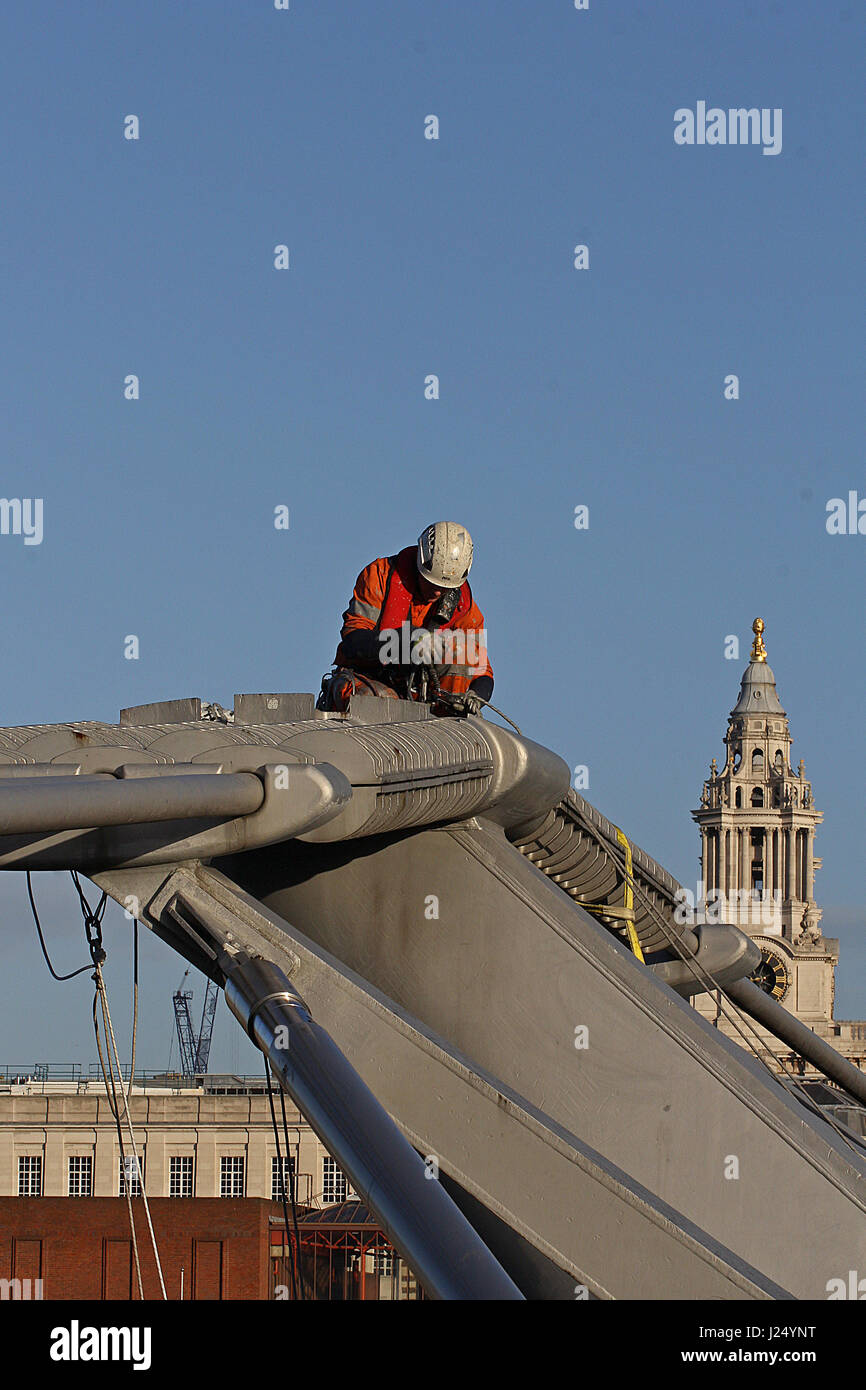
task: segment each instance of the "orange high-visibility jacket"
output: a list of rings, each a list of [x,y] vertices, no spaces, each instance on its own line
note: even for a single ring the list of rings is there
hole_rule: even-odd
[[[455,615],[446,626],[432,629],[440,635],[442,650],[434,656],[443,690],[458,694],[466,692],[473,681],[482,676],[494,677],[487,656],[483,614],[473,600],[469,584],[465,581]],[[402,573],[410,574],[409,555],[414,566],[415,546],[396,556],[378,558],[366,566],[357,578],[350,603],[343,615],[341,638],[358,629],[373,630],[378,628],[393,583],[400,578],[394,572],[402,559]],[[423,627],[440,600],[429,602],[420,599],[414,587],[404,615],[401,611],[395,626],[404,621],[413,629]],[[350,658],[340,643],[335,658],[336,665],[355,668],[371,674],[388,675],[387,667]],[[392,600],[388,608],[393,615],[395,606]]]

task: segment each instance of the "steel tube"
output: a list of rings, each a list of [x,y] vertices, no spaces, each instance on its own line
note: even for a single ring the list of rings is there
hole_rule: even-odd
[[[226,975],[225,995],[230,1008],[252,1039],[268,1057],[283,1086],[378,1219],[386,1233],[432,1297],[453,1300],[522,1300],[522,1294],[382,1107],[326,1031],[313,1020],[304,1001],[281,970],[269,960],[223,955],[220,964]]]
[[[791,1014],[756,984],[746,979],[725,986],[725,993],[754,1019],[762,1024],[780,1040],[787,1044],[862,1104],[866,1104],[866,1074],[845,1059],[837,1051]]]
[[[95,776],[65,777],[44,777],[34,780],[0,781],[0,836],[111,826],[140,824],[188,818],[231,818],[249,814],[261,808],[265,793],[263,783],[253,772],[230,774],[190,774],[181,776],[120,779]]]

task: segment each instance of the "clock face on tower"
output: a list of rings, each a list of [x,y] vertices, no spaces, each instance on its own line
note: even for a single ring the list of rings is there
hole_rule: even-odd
[[[785,964],[781,957],[775,952],[766,947],[762,947],[761,954],[761,961],[750,979],[772,997],[778,1000],[782,1000],[788,992],[790,982]]]

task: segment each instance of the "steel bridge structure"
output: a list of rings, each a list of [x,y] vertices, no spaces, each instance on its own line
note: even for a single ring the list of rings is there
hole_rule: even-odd
[[[866,1078],[752,982],[758,948],[734,926],[677,926],[674,877],[569,787],[569,769],[555,753],[484,718],[437,718],[413,703],[354,696],[346,715],[317,712],[312,695],[257,694],[237,696],[233,714],[186,699],[123,711],[117,724],[91,721],[0,729],[0,867],[9,871],[72,869],[84,874],[223,990],[231,1009],[430,1297],[456,1299],[690,1298],[729,1299],[825,1299],[828,1280],[866,1266],[866,1149],[839,1116],[866,1103]],[[833,1082],[834,1114],[749,1046],[757,1021]],[[699,1016],[689,1000],[705,989],[718,990],[743,1027],[741,1046]],[[780,1200],[795,1206],[798,1222],[779,1221]]]

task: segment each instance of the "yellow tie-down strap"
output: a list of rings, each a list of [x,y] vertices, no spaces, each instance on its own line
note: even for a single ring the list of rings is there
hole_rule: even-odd
[[[618,841],[625,851],[626,866],[624,884],[624,904],[622,908],[600,904],[579,903],[588,911],[601,913],[610,917],[624,919],[629,942],[634,955],[643,963],[644,957],[635,926],[635,920],[633,886],[633,861],[632,850],[629,840],[618,827],[615,827]]]

